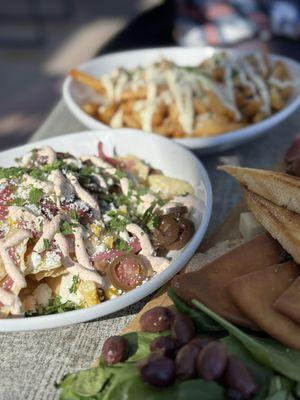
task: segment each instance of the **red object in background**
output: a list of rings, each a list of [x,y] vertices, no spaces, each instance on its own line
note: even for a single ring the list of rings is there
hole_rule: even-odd
[[[219,36],[218,30],[216,25],[212,24],[204,24],[203,27],[204,37],[208,44],[213,45],[211,46],[216,46],[220,43]]]
[[[204,16],[207,20],[212,21],[216,21],[225,17],[225,18],[229,16],[233,15],[237,12],[230,5],[223,2],[216,2],[218,3],[212,2],[213,3],[208,2],[203,9]]]
[[[285,159],[284,159],[287,165],[286,170],[286,172],[292,175],[300,177],[300,134],[298,137],[297,135],[291,145],[287,151],[285,155]]]

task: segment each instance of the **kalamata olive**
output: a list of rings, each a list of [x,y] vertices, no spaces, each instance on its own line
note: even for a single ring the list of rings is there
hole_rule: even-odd
[[[157,338],[154,339],[150,345],[150,350],[153,352],[160,352],[162,355],[173,358],[174,354],[178,347],[178,344],[176,340],[169,335],[167,336],[161,336]]]
[[[171,334],[173,338],[177,339],[180,344],[183,345],[189,342],[195,335],[196,331],[195,326],[193,322],[190,318],[185,315],[181,314],[176,314],[175,317],[171,327]]]
[[[243,395],[238,391],[234,389],[229,389],[228,391],[227,389],[226,396],[226,400],[243,400]]]
[[[142,362],[140,364],[140,370],[141,378],[147,383],[154,386],[161,387],[166,387],[172,385],[175,379],[175,364],[171,359],[161,355],[152,355]]]
[[[181,348],[178,352],[175,359],[176,375],[179,379],[184,380],[191,379],[196,376],[196,363],[198,355],[200,351],[197,347],[189,343]]]
[[[239,391],[242,395],[244,399],[249,399],[255,394],[257,390],[257,386],[250,373],[244,364],[237,358],[233,356],[229,356],[225,370],[223,376],[223,382],[225,387]]]
[[[102,351],[102,356],[106,362],[109,365],[118,363],[124,361],[126,359],[128,352],[128,343],[126,339],[122,336],[113,336],[105,340]]]
[[[219,379],[222,375],[225,369],[228,357],[225,346],[221,342],[215,341],[207,345],[200,352],[197,359],[197,368],[198,376],[204,380],[209,381]]]
[[[187,213],[188,212],[188,208],[185,206],[173,206],[175,207],[171,207],[164,209],[162,209],[157,212],[158,215],[169,215],[169,214],[173,215],[177,218]]]
[[[200,350],[201,350],[210,343],[216,340],[208,336],[204,336],[204,335],[202,336],[198,336],[193,338],[189,343],[195,346]]]
[[[174,319],[174,315],[167,307],[157,306],[145,312],[141,317],[139,321],[142,331],[151,332],[161,332],[170,329],[172,323]]]
[[[178,223],[179,227],[179,235],[177,240],[169,245],[165,246],[167,250],[178,250],[182,248],[186,245],[193,235],[195,231],[195,228],[193,222],[185,218],[181,218],[183,219],[179,219]]]
[[[159,223],[158,228],[154,231],[152,240],[156,248],[165,248],[178,240],[180,231],[178,221],[170,215],[166,215],[159,218]]]
[[[141,255],[130,254],[126,254],[115,258],[109,267],[107,271],[108,276],[114,286],[119,289],[126,291],[129,291],[142,284],[142,282],[150,276],[152,272],[152,268],[150,263],[147,258]]]

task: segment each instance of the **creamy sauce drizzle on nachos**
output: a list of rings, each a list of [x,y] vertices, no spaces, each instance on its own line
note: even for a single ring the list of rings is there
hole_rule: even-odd
[[[186,182],[178,179],[166,177],[133,155],[125,157],[106,157],[99,142],[97,156],[83,156],[76,158],[70,154],[57,152],[48,146],[33,150],[17,160],[17,167],[0,168],[0,317],[43,315],[92,306],[133,289],[165,269],[170,263],[169,250],[179,250],[189,241],[195,228],[189,217],[195,206],[194,189]]]

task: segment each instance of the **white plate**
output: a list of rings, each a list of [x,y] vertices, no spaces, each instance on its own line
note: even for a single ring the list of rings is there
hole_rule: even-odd
[[[100,76],[118,67],[122,67],[131,69],[139,65],[147,65],[161,56],[165,57],[175,62],[180,65],[186,65],[195,66],[218,50],[210,47],[202,48],[191,48],[175,47],[171,48],[161,48],[120,52],[99,57],[77,68],[95,76]],[[197,149],[204,153],[210,153],[218,151],[222,151],[241,144],[264,134],[270,129],[289,116],[300,104],[300,85],[294,86],[294,92],[284,109],[279,112],[260,122],[238,130],[207,138],[191,138],[173,139],[177,142],[191,149]],[[67,105],[76,118],[86,126],[91,129],[110,129],[110,127],[102,123],[91,117],[81,109],[80,105],[91,98],[95,93],[90,89],[86,88],[76,82],[69,76],[65,81],[63,87],[63,96]],[[288,58],[279,56],[271,55],[271,60],[282,60],[286,62],[294,78],[300,80],[300,64]],[[241,51],[233,50],[229,50],[235,56],[240,55]]]
[[[197,249],[206,231],[210,219],[212,204],[212,192],[209,178],[201,162],[192,154],[181,146],[157,135],[129,129],[90,132],[89,131],[62,136],[26,145],[0,153],[0,165],[6,167],[14,165],[14,159],[21,156],[31,149],[46,144],[51,146],[58,151],[69,152],[77,156],[85,154],[97,154],[97,142],[101,140],[104,144],[104,151],[111,156],[114,148],[119,155],[133,154],[149,163],[155,168],[160,169],[166,175],[186,180],[195,188],[198,199],[197,209],[193,217],[197,229],[192,239],[182,251],[174,252],[172,256],[173,260],[168,268],[158,275],[154,276],[151,280],[139,287],[117,298],[99,304],[90,308],[62,313],[53,315],[14,319],[0,319],[0,331],[4,332],[11,331],[34,330],[57,327],[86,321],[112,313],[136,302],[153,292],[165,283],[185,265]]]

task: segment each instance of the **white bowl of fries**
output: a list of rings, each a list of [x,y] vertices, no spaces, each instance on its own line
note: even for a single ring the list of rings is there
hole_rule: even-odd
[[[208,153],[227,149],[262,135],[269,129],[289,116],[300,105],[300,64],[288,58],[273,55],[244,53],[237,50],[230,50],[225,53],[213,48],[187,48],[173,47],[121,52],[99,57],[71,71],[71,76],[67,77],[63,86],[63,97],[68,107],[75,117],[90,129],[106,129],[127,127],[149,131],[171,138],[186,147]]]

